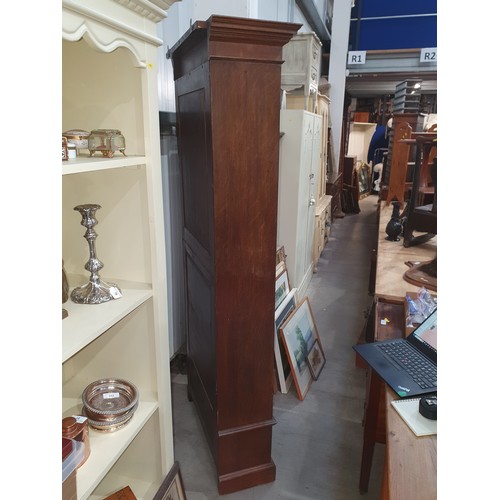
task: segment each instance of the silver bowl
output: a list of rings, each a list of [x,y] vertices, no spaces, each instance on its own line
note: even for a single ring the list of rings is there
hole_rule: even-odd
[[[90,419],[98,421],[111,420],[128,413],[132,408],[136,407],[139,397],[138,390],[135,385],[122,379],[109,378],[95,381],[88,385],[82,393],[82,401],[87,415]]]

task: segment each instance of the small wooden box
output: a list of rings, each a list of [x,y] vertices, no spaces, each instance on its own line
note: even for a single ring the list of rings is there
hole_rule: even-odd
[[[354,112],[354,122],[365,123],[369,123],[370,121],[370,113],[368,112]]]
[[[126,486],[118,491],[104,498],[103,500],[137,500],[137,498],[134,494],[129,486]]]

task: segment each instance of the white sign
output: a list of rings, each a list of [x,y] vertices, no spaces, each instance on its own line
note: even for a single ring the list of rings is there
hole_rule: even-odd
[[[348,65],[357,64],[365,64],[366,60],[366,51],[349,51],[348,54]]]
[[[420,58],[420,62],[433,63],[437,63],[437,48],[422,48],[421,51]]]

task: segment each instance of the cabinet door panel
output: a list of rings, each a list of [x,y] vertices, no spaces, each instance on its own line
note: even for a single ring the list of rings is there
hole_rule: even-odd
[[[183,119],[179,121],[179,148],[183,153],[181,168],[183,183],[183,193],[184,199],[190,202],[184,204],[184,223],[185,229],[208,253],[212,254],[210,241],[213,213],[212,190],[212,159],[210,142],[210,100],[206,93],[206,72],[203,67],[195,70],[192,80],[183,79],[179,82],[178,99],[177,103],[179,115],[182,115]]]

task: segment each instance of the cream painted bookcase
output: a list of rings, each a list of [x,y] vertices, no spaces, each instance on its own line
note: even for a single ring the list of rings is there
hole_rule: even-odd
[[[328,240],[332,220],[331,213],[331,204],[332,196],[326,194],[327,162],[328,149],[329,111],[330,101],[329,97],[318,92],[315,99],[310,95],[305,102],[304,97],[300,92],[292,91],[286,95],[286,109],[302,109],[322,116],[322,130],[318,173],[315,181],[316,187],[316,194],[315,199],[316,203],[315,216],[313,250],[313,272],[317,272],[317,265],[322,252]]]
[[[77,499],[101,499],[128,484],[138,499],[149,499],[153,497],[174,461],[170,381],[166,267],[160,154],[157,74],[160,40],[156,35],[156,24],[166,17],[166,11],[175,0],[62,0],[62,131],[77,128],[87,130],[106,128],[119,129],[126,139],[126,156],[116,152],[113,158],[89,157],[88,150],[82,150],[76,159],[62,162],[62,257],[71,288],[88,281],[89,274],[83,267],[90,257],[80,214],[73,209],[78,204],[95,203],[103,207],[96,212],[96,255],[105,264],[99,275],[103,280],[117,284],[122,290],[122,298],[98,305],[79,305],[69,301],[64,304],[70,315],[62,321],[62,416],[81,414],[81,395],[87,384],[102,378],[123,378],[135,384],[139,391],[139,407],[130,422],[119,430],[109,433],[90,430],[91,454],[86,463],[77,470]]]
[[[322,128],[322,116],[304,110],[286,109],[280,111],[280,131],[284,133],[280,140],[279,183],[278,202],[278,219],[277,240],[278,246],[284,245],[286,256],[287,269],[291,285],[298,288],[299,297],[303,297],[312,276],[313,268],[313,250],[316,204],[316,198],[320,159]]]

